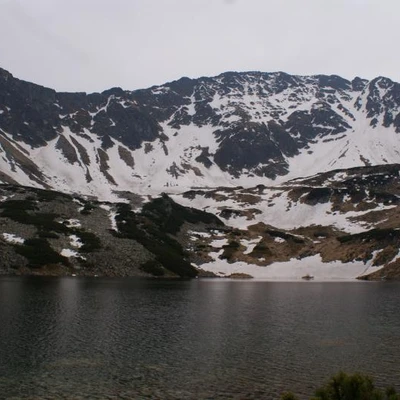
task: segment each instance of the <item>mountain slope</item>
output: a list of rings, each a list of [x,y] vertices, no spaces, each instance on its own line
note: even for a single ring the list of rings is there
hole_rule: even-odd
[[[292,76],[284,73],[228,72],[212,78],[183,79],[134,92],[115,88],[99,93],[62,93],[14,78],[9,72],[0,69],[0,222],[2,226],[0,241],[3,257],[0,271],[47,273],[52,267],[59,273],[134,275],[194,276],[200,273],[227,276],[235,273],[267,278],[299,279],[302,275],[311,274],[319,278],[353,278],[372,273],[375,279],[399,277],[399,259],[400,140],[400,85],[382,77],[369,81],[358,78],[351,81],[335,76]]]
[[[99,93],[61,93],[13,78],[8,72],[0,69],[0,178],[1,182],[16,183],[92,195],[105,199],[117,199],[116,192],[158,193],[163,190],[185,190],[197,186],[229,186],[279,183],[288,179],[334,169],[400,162],[400,144],[398,136],[400,129],[400,85],[386,78],[377,78],[369,82],[359,78],[349,81],[337,76],[293,76],[282,73],[225,73],[213,78],[184,79],[160,86],[131,92],[116,88]]]
[[[235,234],[222,234],[194,239],[202,243],[202,251],[209,251],[209,259],[201,267],[221,275],[237,272],[250,274],[259,278],[276,279],[297,279],[309,273],[319,279],[344,279],[362,277],[372,273],[375,279],[383,277],[387,279],[400,278],[400,222],[399,217],[400,195],[400,164],[336,170],[290,181],[281,186],[267,186],[261,185],[251,188],[223,188],[193,190],[172,196],[180,204],[193,206],[215,214],[228,226],[236,228]]]
[[[214,215],[178,205],[165,195],[146,203],[141,210],[135,212],[130,204],[93,201],[53,191],[10,185],[0,185],[0,251],[2,255],[0,262],[0,273],[12,274],[79,275],[193,277],[198,276],[198,271],[189,261],[189,254],[178,240],[177,233],[190,229],[202,230],[223,228],[223,223]]]
[[[296,179],[278,187],[257,186],[252,188],[225,188],[193,190],[170,197],[166,195],[147,201],[140,196],[132,196],[129,203],[101,202],[51,191],[11,185],[0,185],[0,249],[2,256],[0,262],[0,273],[59,274],[126,276],[173,276],[192,277],[197,275],[238,276],[245,274],[264,279],[299,279],[308,273],[318,279],[369,279],[370,274],[376,279],[400,278],[400,164],[380,166],[361,167],[318,174],[309,178]]]

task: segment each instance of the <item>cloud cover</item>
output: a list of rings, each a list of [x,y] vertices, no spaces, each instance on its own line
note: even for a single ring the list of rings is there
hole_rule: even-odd
[[[0,65],[17,77],[64,91],[99,91],[115,86],[131,89],[142,88],[187,76],[191,77],[212,76],[229,70],[242,71],[254,70],[267,71],[282,71],[300,75],[319,74],[336,74],[350,79],[356,76],[371,78],[381,75],[400,81],[400,57],[397,46],[400,35],[398,28],[400,4],[397,0],[67,0],[0,0]]]

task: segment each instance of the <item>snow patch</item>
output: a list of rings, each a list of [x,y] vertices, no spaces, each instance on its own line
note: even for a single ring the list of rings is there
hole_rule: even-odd
[[[69,249],[62,249],[62,251],[60,253],[61,256],[69,258],[72,257],[79,257],[79,253],[77,251]]]
[[[242,253],[245,254],[249,254],[253,251],[256,246],[260,241],[262,238],[262,236],[257,237],[259,238],[249,240],[243,239],[240,242],[242,245],[246,247],[246,250]]]
[[[111,229],[118,231],[118,229],[116,219],[117,212],[113,211],[110,211],[109,213],[109,217],[111,225]]]
[[[69,237],[71,246],[78,248],[80,248],[84,245],[83,244],[78,236],[74,235],[70,235]]]
[[[320,254],[300,259],[294,259],[284,262],[276,262],[264,267],[243,262],[238,262],[231,264],[226,260],[214,259],[214,261],[203,264],[199,266],[202,270],[210,271],[220,276],[229,275],[233,273],[246,273],[258,279],[273,280],[301,280],[302,277],[308,274],[314,276],[315,280],[353,280],[359,276],[365,274],[366,268],[366,264],[360,261],[356,261],[349,263],[343,263],[339,261],[335,261],[327,263],[322,262]],[[375,267],[374,271],[378,270],[382,267]]]
[[[210,244],[212,247],[217,248],[221,248],[226,245],[228,244],[228,239],[214,239]]]
[[[9,243],[16,244],[22,244],[26,241],[24,239],[14,234],[7,233],[3,233],[3,239]]]

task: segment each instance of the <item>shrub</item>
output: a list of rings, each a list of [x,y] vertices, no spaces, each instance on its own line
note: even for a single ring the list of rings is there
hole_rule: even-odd
[[[32,200],[24,199],[26,200],[7,200],[0,204],[0,208],[2,208],[5,210],[17,210],[15,211],[22,210],[34,210],[36,209],[36,205],[34,201]]]
[[[225,259],[231,262],[234,255],[239,248],[240,247],[240,243],[236,241],[232,240],[228,243],[228,244],[223,246],[223,250],[224,248],[223,254],[218,257],[221,259]]]
[[[21,255],[25,257],[28,261],[28,266],[33,268],[37,268],[44,265],[49,264],[54,264],[61,263],[68,266],[68,259],[62,256],[51,248],[51,247],[45,238],[34,238],[25,240],[24,244],[20,245],[15,245],[16,252]]]
[[[165,274],[165,270],[161,265],[160,263],[154,260],[151,260],[144,263],[144,264],[140,266],[140,269],[145,272],[157,277],[166,275]]]
[[[81,252],[86,252],[86,253],[95,251],[96,250],[101,249],[101,242],[100,240],[94,233],[85,231],[80,229],[75,229],[77,230],[73,230],[74,232],[80,239],[83,244],[81,248],[80,249]]]
[[[383,391],[375,387],[372,378],[368,376],[359,374],[358,373],[350,375],[340,371],[339,373],[330,378],[328,382],[318,389],[316,391],[314,396],[310,400],[400,400],[400,396],[392,386]],[[281,400],[297,400],[297,397],[290,393],[285,393],[281,396]]]
[[[49,190],[39,189],[35,188],[37,189],[30,189],[37,194],[38,198],[39,201],[48,202],[58,199],[72,200],[72,196],[71,195],[55,191]]]
[[[334,376],[323,386],[316,391],[314,399],[323,400],[367,400],[380,399],[381,397],[375,388],[372,379],[367,376],[363,376],[359,374],[348,375],[343,372],[340,372]]]
[[[94,210],[96,207],[92,203],[88,202],[86,202],[82,210],[81,209],[80,214],[85,215],[90,215],[93,209]]]
[[[16,201],[6,206],[1,214],[2,217],[9,218],[14,221],[22,224],[29,225],[33,225],[42,231],[46,231],[48,232],[52,231],[60,233],[67,233],[69,230],[69,228],[55,220],[58,216],[53,213],[29,213],[25,210],[34,210],[33,206],[28,203]]]
[[[59,239],[59,234],[58,236],[55,232],[43,231],[39,231],[38,234],[39,238],[44,238]]]

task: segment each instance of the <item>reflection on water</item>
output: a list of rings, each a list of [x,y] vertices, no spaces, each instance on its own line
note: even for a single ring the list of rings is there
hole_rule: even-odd
[[[284,390],[292,390],[305,398],[331,374],[341,370],[371,373],[380,385],[400,384],[400,372],[397,362],[400,358],[400,283],[370,283],[365,282],[345,283],[295,282],[288,283],[217,280],[169,281],[136,279],[52,278],[0,278],[0,398],[95,398],[214,399],[243,399],[278,398]]]

